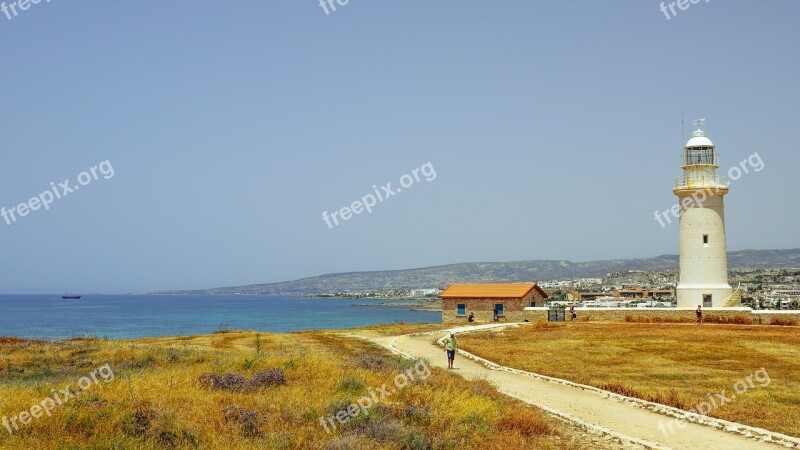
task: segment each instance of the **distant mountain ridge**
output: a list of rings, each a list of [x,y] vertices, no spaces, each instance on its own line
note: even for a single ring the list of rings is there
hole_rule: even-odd
[[[364,272],[336,273],[283,282],[211,289],[152,292],[152,294],[227,295],[241,294],[250,295],[308,295],[343,292],[356,292],[395,289],[442,288],[452,283],[474,282],[478,283],[539,281],[580,277],[600,277],[610,273],[630,270],[657,271],[677,270],[679,255],[662,255],[651,258],[627,259],[576,262],[561,260],[536,260],[513,262],[463,263],[412,269]],[[800,249],[779,250],[745,250],[729,252],[729,269],[800,267]]]

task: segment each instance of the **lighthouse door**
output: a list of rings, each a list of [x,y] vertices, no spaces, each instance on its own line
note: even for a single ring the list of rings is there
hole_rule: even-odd
[[[710,294],[704,294],[703,297],[703,306],[706,307],[712,307],[712,295]]]

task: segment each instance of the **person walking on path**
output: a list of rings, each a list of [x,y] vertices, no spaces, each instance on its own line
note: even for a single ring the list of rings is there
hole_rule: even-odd
[[[696,312],[696,319],[694,322],[694,323],[698,323],[698,321],[701,325],[703,323],[703,319],[702,306],[700,305],[698,305]]]
[[[570,314],[570,320],[573,321],[577,318],[577,316],[575,310],[575,306],[574,304],[570,304],[569,312]]]
[[[448,370],[453,369],[454,360],[457,347],[457,339],[452,331],[449,336],[444,340],[445,346],[445,350],[447,354],[448,362]]]

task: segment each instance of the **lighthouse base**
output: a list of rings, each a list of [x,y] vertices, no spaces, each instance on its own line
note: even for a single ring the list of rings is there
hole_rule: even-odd
[[[706,307],[724,307],[726,302],[732,294],[733,290],[731,286],[726,284],[710,285],[693,285],[679,284],[676,290],[677,298],[677,308],[695,308],[699,305]]]

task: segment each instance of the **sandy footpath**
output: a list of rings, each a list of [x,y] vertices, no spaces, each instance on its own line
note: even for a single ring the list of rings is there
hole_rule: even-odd
[[[695,450],[699,449],[754,450],[775,450],[783,447],[693,423],[686,423],[682,429],[674,427],[676,433],[664,433],[659,428],[659,422],[667,423],[672,421],[671,417],[604,397],[600,394],[570,386],[540,380],[516,373],[494,370],[464,357],[456,356],[456,373],[470,379],[479,378],[492,382],[501,392],[542,408],[558,415],[571,417],[640,442],[644,448],[658,448]],[[444,335],[444,329],[441,334],[417,336],[378,336],[373,334],[361,336],[383,346],[393,345],[395,349],[412,356],[426,358],[436,367],[447,368],[447,361],[443,349],[435,344],[436,339]]]

